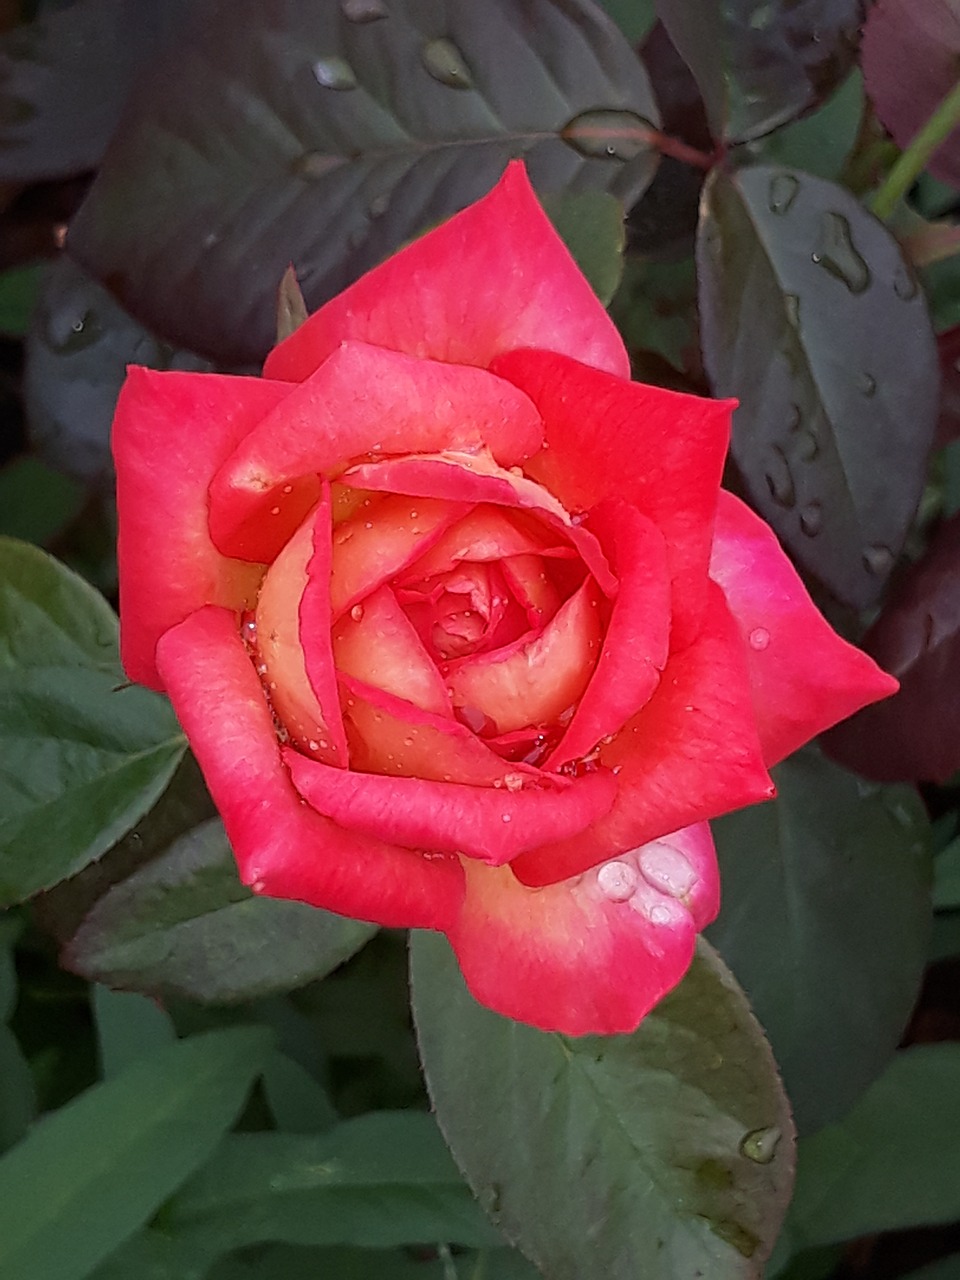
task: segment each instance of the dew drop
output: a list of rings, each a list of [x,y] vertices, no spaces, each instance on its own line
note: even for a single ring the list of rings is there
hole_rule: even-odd
[[[799,189],[799,180],[790,173],[781,173],[774,176],[770,182],[768,192],[768,206],[771,212],[782,216],[788,212],[796,197]]]
[[[796,494],[794,482],[786,456],[780,446],[774,445],[771,449],[765,478],[771,496],[778,505],[786,509],[792,509],[796,503]]]
[[[512,815],[508,813],[501,814],[501,819],[503,823],[510,823],[512,820]]]
[[[321,87],[336,90],[349,90],[355,88],[357,84],[355,73],[348,63],[343,58],[334,55],[318,59],[313,66],[313,75]]]
[[[857,388],[860,393],[866,397],[871,397],[876,393],[877,385],[875,378],[866,372],[861,372],[857,377],[856,382]]]
[[[812,261],[844,284],[851,293],[858,294],[863,292],[869,287],[871,276],[866,262],[854,246],[849,222],[842,214],[827,210],[822,216],[819,241],[811,256]]]
[[[610,109],[597,109],[584,112],[570,120],[561,131],[562,140],[585,157],[628,161],[650,150],[650,139],[655,130],[649,121],[632,112]]]
[[[271,509],[270,514],[277,517],[280,513],[280,506],[275,506]]]
[[[789,432],[796,432],[800,427],[802,423],[802,412],[799,405],[793,403],[790,407],[786,425]]]
[[[648,915],[651,922],[656,925],[667,925],[673,920],[674,916],[670,908],[665,905],[657,904],[648,910]]]
[[[652,887],[679,900],[691,891],[698,879],[695,869],[679,850],[666,842],[654,841],[642,848],[639,857],[639,867],[644,877]]]
[[[800,300],[798,295],[790,293],[784,295],[783,299],[788,321],[794,329],[799,329],[800,325]]]
[[[506,773],[503,778],[503,785],[508,791],[515,792],[521,790],[524,784],[524,780],[523,775],[516,773]]]
[[[364,610],[363,605],[358,603],[353,606],[350,611],[350,615],[353,621],[360,622],[364,615]]]
[[[250,886],[253,893],[258,894],[263,893],[265,886],[265,882],[262,880],[255,880]]]
[[[909,301],[916,297],[919,287],[915,274],[907,264],[901,263],[896,270],[893,281],[894,294],[903,301]]]
[[[632,865],[622,861],[612,861],[602,865],[597,872],[597,883],[601,892],[610,902],[626,902],[634,895],[639,883],[638,874]]]
[[[756,627],[749,634],[748,641],[751,647],[757,651],[764,651],[769,645],[771,637],[769,630],[763,627]]]
[[[341,11],[347,20],[355,23],[362,24],[373,22],[390,16],[384,0],[341,0]]]
[[[292,492],[293,488],[292,484],[287,484],[282,487],[282,492],[284,495],[288,495]]]
[[[466,90],[473,88],[473,78],[461,52],[455,43],[447,38],[439,38],[426,42],[421,51],[421,62],[433,79],[452,88]]]
[[[816,433],[811,430],[804,429],[797,432],[795,439],[795,452],[800,461],[811,462],[816,459],[820,451],[819,441]]]
[[[308,741],[308,747],[310,751],[315,752],[319,751],[319,743],[312,739]]]
[[[815,537],[820,531],[822,524],[822,509],[819,502],[811,502],[803,508],[800,514],[800,529],[807,537]]]
[[[782,1136],[780,1128],[768,1127],[749,1131],[742,1139],[739,1148],[741,1155],[755,1163],[766,1164],[771,1162]]]
[[[863,553],[863,561],[866,568],[869,572],[877,576],[885,576],[891,569],[894,563],[895,557],[890,548],[879,544],[873,544],[866,547]]]

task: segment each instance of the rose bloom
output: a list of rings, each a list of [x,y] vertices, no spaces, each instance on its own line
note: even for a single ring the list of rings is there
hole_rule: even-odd
[[[767,525],[719,486],[733,405],[633,383],[620,336],[548,221],[517,162],[489,195],[383,263],[323,307],[269,354],[262,378],[131,369],[116,412],[122,660],[131,678],[169,694],[225,822],[243,880],[259,893],[297,900],[387,926],[443,930],[477,999],[506,1016],[570,1034],[628,1032],[687,971],[697,934],[718,912],[718,872],[707,819],[774,794],[767,768],[828,726],[897,687],[870,659],[838,637],[815,608]]]

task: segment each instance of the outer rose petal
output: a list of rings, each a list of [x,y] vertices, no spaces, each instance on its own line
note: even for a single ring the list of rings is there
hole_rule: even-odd
[[[296,787],[314,808],[351,830],[384,836],[408,848],[463,854],[498,867],[545,839],[575,835],[608,809],[617,791],[613,775],[603,770],[573,781],[557,778],[553,787],[528,786],[515,789],[471,786],[456,783],[341,771],[311,760],[288,748],[283,755]]]
[[[495,869],[464,861],[467,890],[461,914],[449,935],[469,988],[478,1000],[506,1016],[567,1035],[631,1033],[648,1011],[681,980],[692,958],[696,934],[715,915],[719,900],[716,862],[708,828],[703,824],[677,832],[587,872],[584,876],[532,891],[518,882],[510,867]]]
[[[542,441],[542,425],[531,402],[509,383],[481,370],[418,360],[390,351],[353,343],[340,346],[306,383],[292,389],[281,413],[268,417],[239,446],[218,472],[210,489],[210,527],[215,544],[224,552],[250,559],[272,559],[303,514],[300,477],[318,472],[334,477],[350,460],[369,453],[401,454],[486,448],[509,465],[533,453]]]
[[[665,536],[674,591],[672,649],[682,648],[695,636],[704,601],[717,498],[728,443],[733,401],[714,401],[612,377],[566,357],[534,350],[514,352],[495,361],[494,370],[526,392],[538,407],[545,424],[545,448],[523,466],[525,471],[552,492],[569,511],[587,511],[604,498],[622,498],[650,518]]]
[[[677,829],[771,797],[775,789],[764,767],[751,699],[742,640],[719,589],[712,583],[700,636],[681,653],[671,656],[657,690],[644,709],[600,753],[601,764],[618,770],[619,795],[610,813],[575,840],[552,843],[519,857],[512,868],[526,885],[551,884]]]
[[[222,816],[244,881],[267,895],[304,901],[339,913],[393,927],[447,928],[456,914],[462,896],[463,874],[455,859],[429,861],[415,853],[342,829],[304,804],[283,765],[272,717],[255,670],[239,638],[235,616],[226,610],[208,606],[163,635],[157,650],[158,664],[175,709],[203,771],[212,796]]]
[[[124,667],[132,680],[162,689],[153,656],[160,635],[206,603],[237,609],[253,605],[264,566],[225,558],[213,544],[208,530],[207,491],[210,480],[241,439],[291,393],[288,384],[225,375],[154,371],[132,366],[119,398],[113,428],[113,449],[116,463],[119,542],[121,649]]]
[[[881,670],[872,659],[837,635],[818,611],[771,529],[735,496],[721,492],[710,575],[722,588],[745,639],[753,699],[765,762],[771,767],[816,735],[865,706],[897,691],[898,681]]]
[[[343,339],[357,339],[425,358],[486,368],[498,353],[530,345],[574,355],[587,363],[629,377],[629,363],[621,338],[539,204],[521,162],[513,162],[489,194],[388,259],[320,309],[266,357],[264,376],[299,381],[307,377]]]

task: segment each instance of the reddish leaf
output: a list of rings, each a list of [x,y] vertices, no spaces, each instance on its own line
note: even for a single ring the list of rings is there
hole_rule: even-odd
[[[862,48],[862,63],[868,92],[878,116],[900,147],[905,147],[956,83],[960,43],[960,3],[956,0],[880,0],[871,11],[865,27]],[[960,186],[960,129],[955,129],[930,160],[929,171],[942,182]]]
[[[825,739],[826,750],[837,760],[865,776],[884,781],[913,780],[944,781],[960,768],[960,529],[960,516],[944,524],[925,557],[905,576],[887,608],[864,639],[864,647],[886,669],[898,677],[902,688],[893,698],[866,709],[832,731]]]

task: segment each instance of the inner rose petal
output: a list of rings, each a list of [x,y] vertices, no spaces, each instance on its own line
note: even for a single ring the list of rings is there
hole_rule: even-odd
[[[385,585],[372,593],[339,620],[332,632],[333,654],[337,670],[406,700],[423,709],[439,715],[451,715],[450,698],[435,665],[426,652],[413,626],[398,603],[392,590]]]
[[[412,499],[401,495],[386,496],[368,512],[361,508],[336,528],[333,538],[333,555],[331,579],[331,605],[333,617],[338,617],[383,583],[393,578],[440,537],[446,528],[464,514],[466,508],[461,505],[433,499]]]
[[[599,654],[602,630],[595,584],[589,578],[540,633],[500,650],[449,664],[444,674],[456,708],[471,715],[477,713],[493,722],[495,733],[503,734],[532,725],[553,723],[583,694]]]
[[[343,767],[347,764],[346,740],[341,718],[328,629],[311,630],[313,682],[308,674],[306,658],[301,640],[300,611],[310,582],[308,570],[319,547],[322,559],[329,560],[329,505],[323,501],[303,524],[268,570],[261,587],[255,614],[256,654],[258,668],[275,714],[294,742],[323,761]]]
[[[452,570],[463,561],[474,562],[499,561],[522,554],[568,558],[575,556],[574,549],[550,530],[536,528],[534,521],[525,521],[522,528],[511,515],[489,504],[479,504],[454,525],[397,579],[402,582],[423,580]]]

